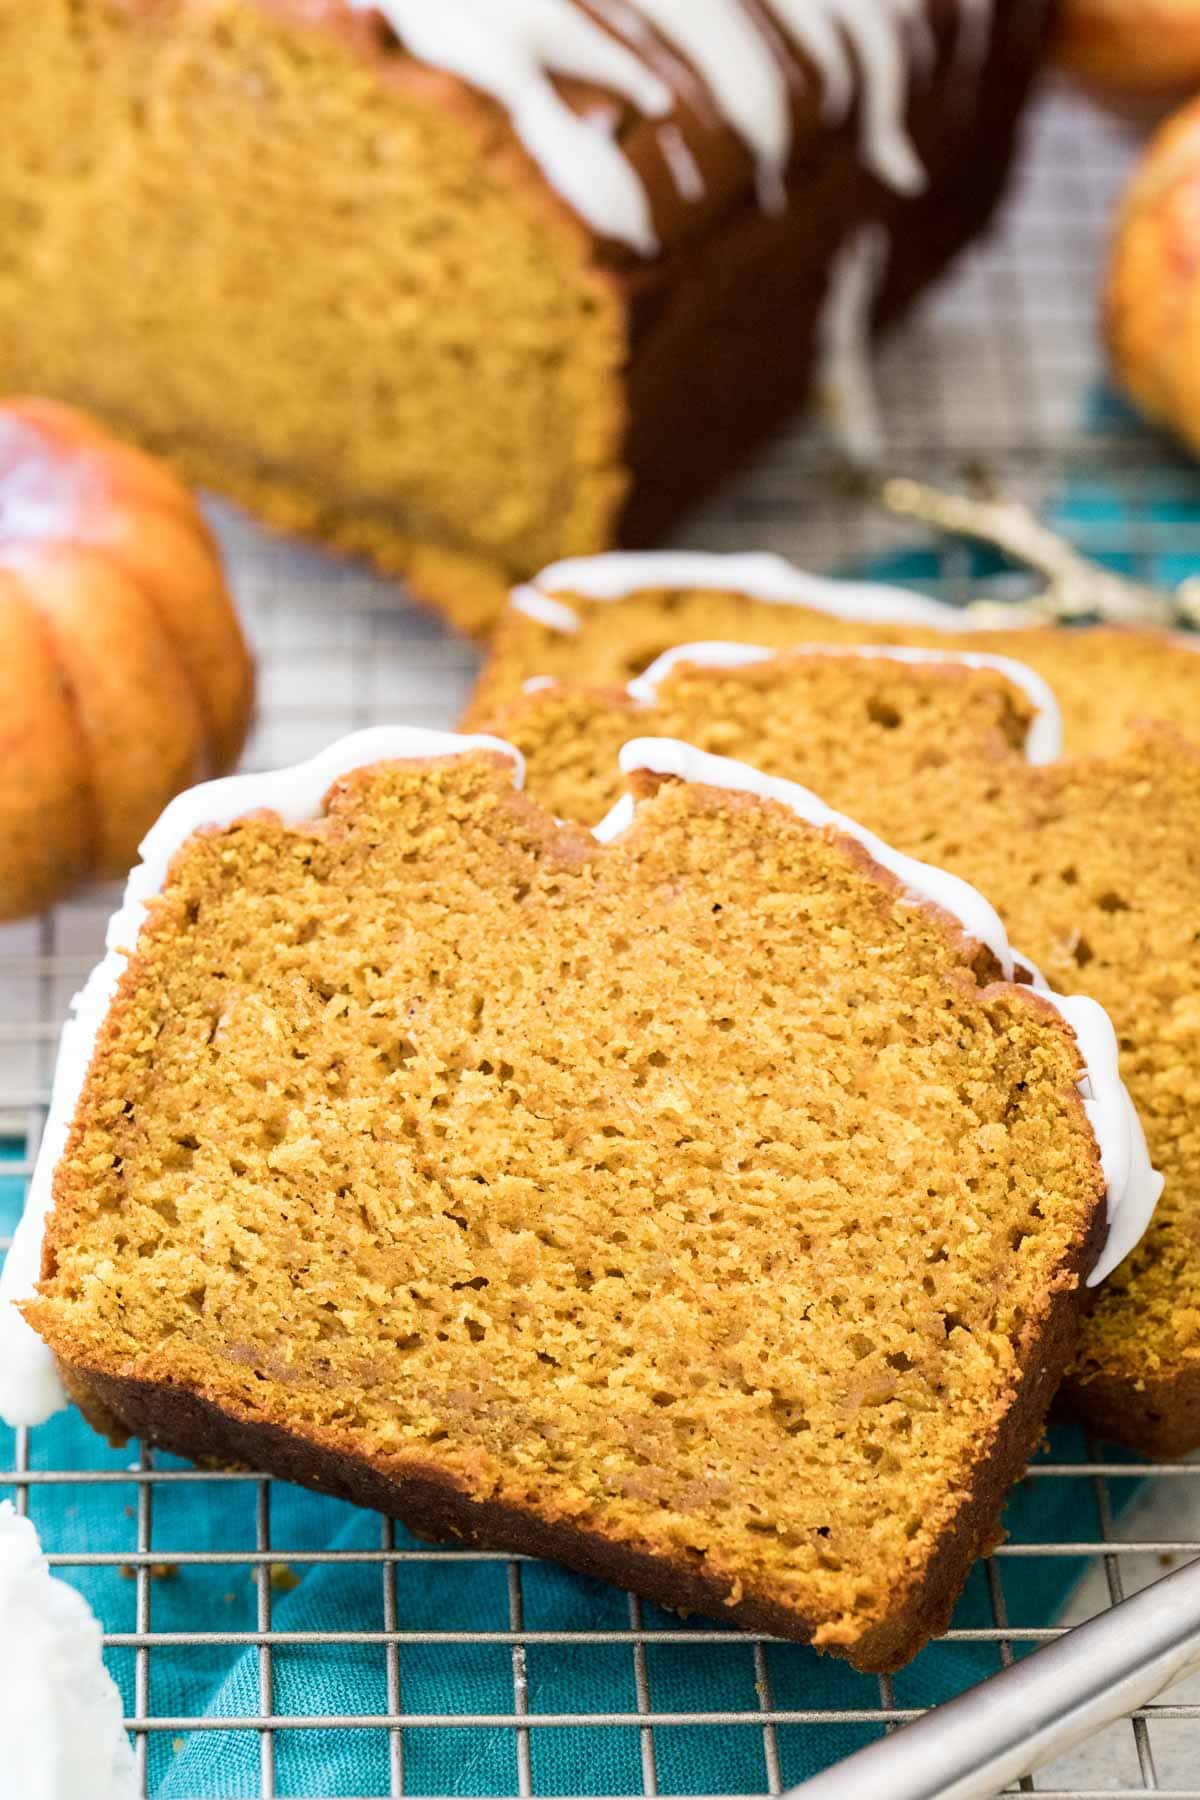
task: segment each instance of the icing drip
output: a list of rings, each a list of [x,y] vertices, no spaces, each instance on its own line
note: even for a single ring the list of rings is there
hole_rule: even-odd
[[[22,1215],[0,1275],[0,1417],[11,1426],[39,1424],[67,1403],[52,1355],[12,1304],[30,1296],[39,1278],[45,1219],[51,1207],[53,1170],[63,1154],[96,1039],[146,915],[147,903],[164,888],[174,852],[199,828],[223,825],[258,809],[274,809],[287,824],[295,824],[319,817],[324,794],[339,777],[377,761],[440,757],[484,749],[500,753],[514,762],[514,786],[523,785],[524,762],[516,748],[494,737],[461,735],[404,727],[380,727],[349,735],[306,763],[268,774],[234,776],[188,789],[169,804],[140,846],[140,862],[129,875],[121,907],[110,919],[106,933],[106,954],[75,999],[61,1036],[47,1119]]]
[[[756,161],[760,201],[766,209],[785,205],[784,174],[793,148],[788,69],[769,23],[734,0],[593,0],[601,24],[571,0],[420,0],[346,0],[355,10],[379,12],[411,54],[470,83],[505,107],[516,132],[551,184],[593,229],[650,256],[658,246],[644,186],[605,121],[576,114],[554,86],[554,76],[579,78],[611,89],[653,120],[673,113],[677,98],[700,86],[710,106],[743,141]],[[814,67],[822,88],[821,116],[832,125],[846,121],[859,94],[860,148],[864,163],[878,178],[903,195],[921,191],[926,178],[906,127],[906,110],[911,67],[928,68],[933,46],[925,0],[761,0],[770,21]],[[699,198],[694,181],[680,180],[681,158],[664,142],[663,151],[684,199]],[[965,14],[959,43],[967,42],[966,10],[977,15],[991,0],[959,0]]]
[[[851,45],[861,76],[861,152],[867,168],[900,193],[918,193],[925,185],[925,174],[905,126],[907,56],[905,40],[915,18],[924,18],[923,0],[767,0],[789,34],[805,49],[821,72],[827,104],[826,116],[840,122],[848,114],[854,89],[853,73],[847,76],[836,60],[846,54],[838,39],[843,36]],[[836,103],[828,102],[832,91],[838,95]]]
[[[640,770],[725,789],[745,792],[783,805],[817,829],[830,829],[856,840],[877,863],[894,875],[915,902],[929,902],[958,920],[967,936],[986,945],[1010,981],[1014,975],[1014,954],[999,917],[980,893],[960,878],[896,852],[864,827],[832,810],[807,789],[732,760],[708,754],[676,740],[645,738],[628,742],[619,753],[620,768],[627,774]],[[1117,1040],[1105,1010],[1091,998],[1053,994],[1035,970],[1033,991],[1061,1014],[1075,1036],[1084,1070],[1077,1085],[1098,1147],[1107,1193],[1107,1238],[1086,1285],[1097,1285],[1129,1254],[1147,1229],[1163,1187],[1163,1177],[1152,1167],[1141,1123],[1120,1077]],[[613,842],[632,822],[636,811],[631,795],[625,795],[593,832],[600,842]]]
[[[846,34],[841,30],[831,8],[821,0],[773,0],[773,9],[793,39],[816,68],[822,91],[821,116],[827,123],[836,124],[845,119],[851,110],[855,91],[855,71]]]
[[[673,52],[662,37],[655,34],[638,11],[637,0],[588,0],[588,9],[628,43],[637,47],[638,51],[675,94],[685,99],[696,111],[711,111],[704,86],[687,63]]]
[[[704,197],[705,185],[702,174],[678,127],[668,121],[659,127],[657,135],[658,143],[680,196],[687,201],[695,203]]]
[[[760,202],[767,210],[780,211],[786,203],[783,177],[791,147],[790,105],[785,72],[770,43],[739,0],[707,0],[699,7],[694,0],[634,0],[635,4],[667,41],[686,57],[702,77],[717,108],[754,154],[757,166]]]
[[[665,652],[627,686],[628,695],[639,703],[653,705],[661,684],[679,664],[712,668],[734,668],[756,663],[800,657],[851,657],[939,667],[949,664],[998,672],[1029,699],[1035,710],[1024,745],[1026,760],[1032,765],[1046,765],[1061,757],[1063,738],[1061,714],[1053,692],[1042,676],[1016,659],[981,653],[937,650],[903,646],[862,646],[816,645],[797,646],[783,653],[764,647],[726,642],[701,642],[673,647]]]
[[[905,125],[907,68],[903,44],[929,25],[920,0],[839,0],[835,8],[854,44],[865,75],[863,94],[863,153],[866,166],[883,182],[902,194],[917,194],[927,186],[927,177]],[[897,38],[902,52],[897,55]]]
[[[890,250],[886,228],[871,222],[852,234],[838,251],[830,275],[828,289],[817,332],[819,364],[815,382],[817,404],[837,445],[854,466],[876,467],[883,459],[884,432],[871,355],[871,325],[875,302],[887,272]]]
[[[104,1664],[101,1625],[78,1589],[52,1574],[31,1518],[18,1515],[10,1500],[0,1505],[0,1735],[4,1748],[4,1783],[11,1800],[135,1800],[144,1790],[124,1726],[121,1694]]]
[[[1074,1031],[1086,1069],[1078,1087],[1098,1145],[1108,1196],[1108,1236],[1100,1256],[1087,1281],[1089,1288],[1104,1281],[1136,1246],[1146,1230],[1166,1180],[1151,1164],[1142,1122],[1121,1079],[1117,1041],[1109,1017],[1099,1003],[1087,996],[1061,996],[1047,988],[1040,978],[1035,985],[1042,998],[1054,1006]]]
[[[642,592],[662,589],[730,592],[771,604],[803,606],[848,620],[880,624],[923,625],[950,631],[979,629],[979,621],[962,608],[895,587],[820,577],[798,569],[781,557],[770,553],[724,554],[682,551],[612,552],[561,561],[548,566],[530,582],[515,588],[509,606],[560,633],[574,633],[580,629],[579,615],[561,595],[602,602],[617,601]]]

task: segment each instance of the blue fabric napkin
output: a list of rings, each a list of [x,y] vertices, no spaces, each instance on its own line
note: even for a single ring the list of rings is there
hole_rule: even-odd
[[[660,1726],[653,1732],[658,1784],[666,1794],[766,1792],[767,1775],[753,1647],[732,1632],[705,1643],[711,1623],[681,1620],[646,1604],[646,1673],[654,1712],[736,1712],[744,1724]],[[579,1726],[532,1728],[529,1753],[535,1795],[642,1793],[642,1749],[636,1726],[587,1726],[587,1714],[637,1713],[638,1695],[630,1646],[567,1643],[527,1648],[529,1714],[579,1714]],[[257,1589],[249,1564],[171,1567],[173,1551],[247,1552],[255,1549],[257,1485],[247,1479],[154,1487],[151,1544],[169,1572],[150,1581],[151,1628],[155,1633],[248,1632],[257,1627]],[[272,1596],[272,1625],[283,1632],[383,1631],[385,1623],[384,1571],[380,1563],[288,1564],[290,1552],[379,1550],[382,1526],[376,1516],[282,1483],[270,1483],[270,1546],[286,1573]],[[388,1711],[388,1665],[383,1644],[278,1647],[272,1654],[275,1710],[284,1716],[379,1715]],[[149,1715],[216,1720],[257,1714],[260,1705],[258,1648],[215,1644],[152,1648],[148,1659]],[[493,1632],[511,1628],[506,1565],[457,1558],[395,1567],[396,1619],[400,1631]],[[407,1714],[509,1714],[515,1709],[511,1647],[441,1642],[399,1648],[402,1703]],[[517,1741],[510,1727],[406,1727],[403,1748],[406,1789],[414,1795],[505,1795],[517,1793]],[[280,1796],[372,1796],[389,1794],[389,1737],[383,1728],[278,1730],[274,1773]],[[149,1741],[150,1793],[162,1800],[260,1794],[259,1734],[248,1730],[155,1731]],[[29,1510],[49,1553],[134,1550],[137,1540],[137,1488],[133,1482],[92,1486],[69,1478],[29,1488]],[[629,1628],[629,1603],[624,1593],[550,1565],[527,1564],[521,1577],[525,1629],[568,1633]],[[1095,1486],[1087,1476],[1050,1475],[1025,1479],[1011,1496],[1003,1522],[1015,1545],[1095,1540],[1102,1534]],[[880,1683],[800,1646],[771,1644],[764,1653],[772,1701],[778,1710],[867,1710],[880,1704]],[[946,1699],[1001,1666],[998,1643],[933,1644],[893,1680],[894,1705],[918,1709]],[[1015,1556],[992,1565],[1011,1627],[1050,1622],[1083,1570],[1078,1556]],[[129,1470],[137,1446],[113,1451],[72,1410],[30,1434],[30,1467],[36,1471]],[[776,1735],[784,1784],[796,1784],[879,1734],[878,1724],[820,1722],[780,1726]],[[1127,501],[1115,486],[1100,479],[1072,486],[1056,520],[1086,540],[1128,537]],[[134,1631],[137,1583],[117,1568],[66,1568],[59,1571],[84,1593],[109,1633]],[[935,551],[903,552],[873,565],[869,576],[928,585],[940,572]],[[957,1628],[991,1628],[994,1598],[982,1565],[974,1571],[954,1617]],[[1054,1425],[1040,1461],[1082,1466],[1087,1460],[1083,1434],[1072,1425]],[[1195,476],[1185,499],[1168,490],[1151,504],[1156,524],[1195,518]],[[117,1647],[107,1655],[129,1713],[135,1712],[135,1650]],[[1164,558],[1152,571],[1112,555],[1111,566],[1170,582],[1194,572],[1194,562]],[[0,1160],[0,1231],[10,1232],[21,1207],[23,1182],[3,1175]],[[1110,1485],[1112,1507],[1122,1510],[1140,1485],[1135,1458]],[[985,551],[974,551],[975,573],[993,574],[1001,565]],[[0,1456],[13,1469],[14,1435],[0,1426]],[[397,1525],[396,1546],[423,1549]],[[657,1633],[685,1634],[684,1643],[654,1643]],[[188,1466],[160,1455],[162,1469]]]

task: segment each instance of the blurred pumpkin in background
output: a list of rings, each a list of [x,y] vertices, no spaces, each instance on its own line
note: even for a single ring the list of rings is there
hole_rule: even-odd
[[[1158,132],[1135,169],[1117,214],[1105,290],[1105,330],[1115,379],[1147,417],[1162,424],[1194,452],[1200,452],[1200,100],[1194,100],[1173,116]]]
[[[1200,90],[1200,0],[1062,0],[1057,10],[1056,57],[1061,66],[1099,99],[1114,103],[1117,110],[1136,118],[1148,119]]]
[[[192,495],[163,463],[126,445],[85,414],[45,399],[0,400],[0,919],[43,909],[83,879],[124,875],[134,859],[138,843],[168,800],[184,787],[231,768],[243,745],[252,707],[252,665],[213,540]]]

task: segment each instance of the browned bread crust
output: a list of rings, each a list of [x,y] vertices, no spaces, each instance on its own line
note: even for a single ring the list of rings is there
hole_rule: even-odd
[[[1176,1459],[1192,1454],[1200,1444],[1200,1364],[1195,1359],[1158,1375],[1143,1375],[1124,1369],[1082,1364],[1079,1359],[1069,1372],[1055,1408],[1084,1421],[1095,1436],[1132,1448],[1152,1459]]]

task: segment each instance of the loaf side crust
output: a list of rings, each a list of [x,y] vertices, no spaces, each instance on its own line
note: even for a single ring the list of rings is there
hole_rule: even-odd
[[[1200,1442],[1200,1362],[1193,1360],[1154,1377],[1132,1370],[1126,1372],[1117,1367],[1072,1368],[1061,1391],[1060,1402],[1064,1413],[1081,1421],[1096,1437],[1118,1443],[1154,1460],[1171,1460],[1188,1456]]]

